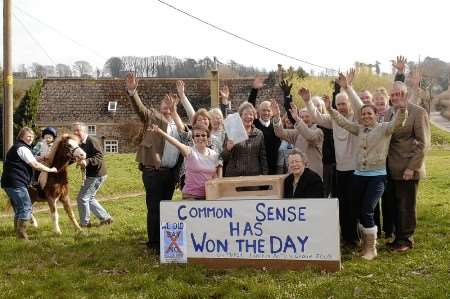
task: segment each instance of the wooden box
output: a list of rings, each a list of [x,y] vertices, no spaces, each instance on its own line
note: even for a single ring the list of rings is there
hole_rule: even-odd
[[[207,182],[205,187],[206,191],[206,200],[233,199],[283,199],[283,185],[286,175],[265,175],[263,176],[228,177],[214,179]]]

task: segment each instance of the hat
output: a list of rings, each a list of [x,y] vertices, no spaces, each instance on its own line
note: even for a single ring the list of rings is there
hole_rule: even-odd
[[[57,136],[57,132],[55,128],[51,127],[48,127],[42,130],[42,137],[43,137],[48,134],[53,136],[55,139]]]

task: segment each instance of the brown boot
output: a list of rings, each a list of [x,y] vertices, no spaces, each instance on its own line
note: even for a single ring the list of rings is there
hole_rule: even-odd
[[[362,258],[366,260],[373,260],[377,255],[376,243],[377,239],[377,226],[374,226],[370,228],[363,228],[363,239],[364,241]]]
[[[14,218],[14,231],[17,232],[17,220],[18,219]]]
[[[28,240],[28,236],[26,230],[27,224],[27,220],[18,219],[17,222],[17,231],[16,229],[17,234],[17,238],[19,239]]]

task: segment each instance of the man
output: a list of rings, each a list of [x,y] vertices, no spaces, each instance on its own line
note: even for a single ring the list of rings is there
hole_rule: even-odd
[[[175,123],[172,118],[172,112],[170,108],[173,106],[170,97],[167,97],[161,102],[159,111],[153,108],[148,108],[144,106],[137,92],[138,81],[132,73],[128,73],[126,80],[126,89],[132,106],[143,124],[142,133],[140,137],[136,160],[139,164],[139,168],[142,172],[142,178],[146,193],[147,217],[147,230],[148,238],[147,247],[158,252],[160,247],[160,236],[159,232],[160,216],[160,202],[163,200],[171,200],[174,192],[181,160],[178,150],[161,136],[159,134],[152,132],[152,126],[156,125],[169,135],[180,140]]]
[[[402,82],[394,82],[390,97],[392,106],[386,114],[386,120],[390,121],[398,108],[405,102],[407,102],[408,117],[403,127],[395,132],[392,136],[387,161],[390,172],[390,184],[392,187],[388,195],[389,200],[394,211],[395,239],[393,242],[388,244],[395,252],[403,252],[413,248],[413,236],[416,226],[416,200],[419,181],[425,174],[425,168],[424,161],[425,153],[430,144],[430,130],[428,116],[425,110],[421,107],[411,103],[408,98],[408,93],[407,86]]]
[[[258,107],[258,118],[254,118],[254,126],[263,132],[264,138],[268,168],[268,174],[270,175],[277,174],[278,150],[281,143],[281,139],[276,136],[273,125],[271,121],[272,117],[271,102],[269,101],[262,101]],[[249,96],[248,101],[256,108],[256,101],[258,90],[264,86],[264,77],[257,76],[254,81],[252,90]]]
[[[88,135],[87,130],[87,126],[83,123],[77,122],[72,125],[72,130],[73,134],[79,137],[81,142],[80,146],[86,153],[86,159],[78,162],[80,166],[85,167],[86,171],[86,177],[77,197],[77,201],[80,218],[80,227],[91,227],[90,216],[91,211],[100,221],[100,225],[110,225],[113,221],[111,216],[97,200],[95,195],[105,181],[107,176],[106,164],[104,160],[102,147],[98,140],[93,137]]]
[[[373,104],[373,97],[369,90],[365,90],[361,92],[359,96],[364,105],[370,104]]]
[[[357,219],[359,211],[356,200],[352,195],[352,181],[355,168],[355,147],[356,138],[351,134],[342,128],[327,114],[320,113],[310,100],[311,96],[309,90],[305,88],[301,88],[298,93],[304,101],[307,109],[311,114],[315,123],[323,127],[333,130],[333,135],[336,160],[336,193],[339,200],[339,214],[342,237],[345,245],[351,247],[356,247],[360,241],[357,233]],[[335,100],[337,111],[349,120],[353,122],[357,121],[358,117],[353,112],[349,99],[348,94],[342,91],[336,95],[336,100]]]

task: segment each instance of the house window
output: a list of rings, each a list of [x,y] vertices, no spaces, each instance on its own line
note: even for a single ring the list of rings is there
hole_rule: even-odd
[[[104,149],[105,153],[118,153],[118,140],[105,140],[104,143]]]
[[[94,125],[88,125],[88,135],[96,135],[96,126]]]
[[[112,112],[116,111],[117,107],[117,101],[109,101],[108,104],[108,111],[112,111]]]

